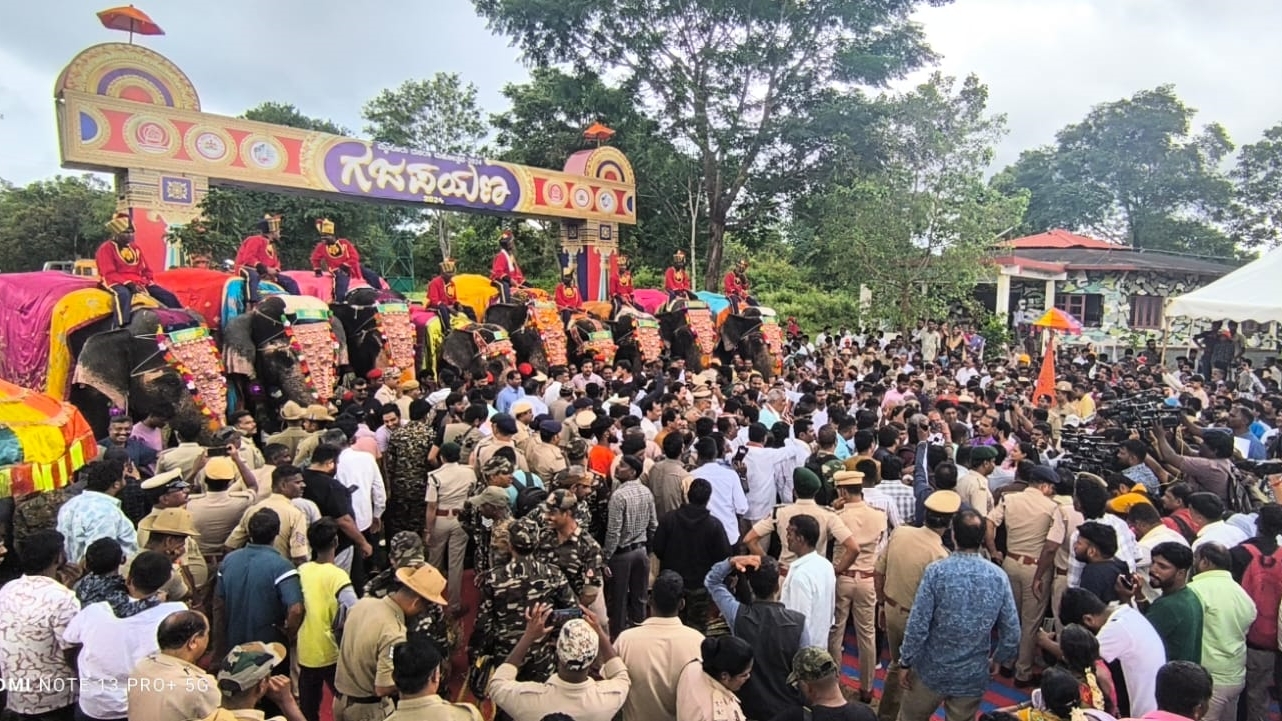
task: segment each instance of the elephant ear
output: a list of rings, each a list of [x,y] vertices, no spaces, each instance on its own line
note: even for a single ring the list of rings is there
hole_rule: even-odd
[[[126,328],[94,334],[86,340],[78,357],[72,382],[94,388],[108,398],[114,407],[127,409],[131,367],[127,364],[120,364],[118,357],[133,339],[132,333]],[[106,370],[114,368],[124,372],[110,373]]]
[[[223,329],[223,360],[228,373],[243,375],[252,379],[256,376],[255,363],[257,350],[253,338],[253,324],[254,318],[252,314],[244,314],[231,319]]]
[[[350,365],[346,332],[341,321],[332,314],[328,318],[334,336],[337,340],[338,345],[337,352],[337,365],[341,367]]]

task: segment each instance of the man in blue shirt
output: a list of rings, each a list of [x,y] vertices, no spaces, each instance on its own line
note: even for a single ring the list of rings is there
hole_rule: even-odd
[[[293,564],[282,556],[272,545],[280,531],[280,518],[275,511],[264,507],[248,519],[249,544],[227,555],[217,571],[218,580],[213,608],[214,628],[220,631],[220,649],[214,657],[222,656],[221,651],[245,643],[257,641],[290,645],[303,619],[304,609],[300,577]],[[282,673],[288,675],[290,666],[285,661]]]
[[[520,371],[514,369],[507,372],[505,379],[506,383],[504,388],[498,392],[495,402],[495,407],[499,413],[510,413],[513,404],[526,395],[522,385],[522,377]]]
[[[943,702],[947,721],[973,721],[992,673],[1000,666],[1015,661],[1020,638],[1020,623],[1008,577],[1000,568],[978,555],[985,535],[985,519],[975,510],[963,510],[953,517],[952,530],[957,550],[953,555],[927,566],[910,611],[901,652],[900,684],[904,690],[899,717],[902,721],[928,721]],[[992,630],[998,631],[995,648],[990,654]]]

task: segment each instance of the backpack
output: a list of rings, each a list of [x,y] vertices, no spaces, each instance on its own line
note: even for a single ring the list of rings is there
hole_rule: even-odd
[[[1245,543],[1239,546],[1247,551],[1251,559],[1242,576],[1241,585],[1257,606],[1257,616],[1247,631],[1247,642],[1251,647],[1273,650],[1278,648],[1278,622],[1279,604],[1282,600],[1282,548],[1277,549],[1270,555],[1265,555],[1254,543]]]
[[[523,518],[544,504],[549,494],[546,489],[532,483],[527,484],[518,479],[515,473],[513,479],[513,486],[517,491],[515,503],[515,518]]]
[[[1260,488],[1258,479],[1239,468],[1234,464],[1230,463],[1228,467],[1228,494],[1227,505],[1229,510],[1235,513],[1249,514],[1257,512],[1260,506],[1268,502],[1268,498]]]

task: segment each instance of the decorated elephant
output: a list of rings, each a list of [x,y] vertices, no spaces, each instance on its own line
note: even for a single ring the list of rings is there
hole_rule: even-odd
[[[529,364],[538,370],[544,372],[548,371],[548,360],[543,343],[543,337],[530,321],[530,307],[528,303],[510,304],[495,303],[487,308],[484,316],[485,324],[497,326],[506,331],[515,352],[516,362]]]
[[[720,339],[718,352],[725,364],[729,365],[736,354],[750,361],[754,369],[769,377],[779,373],[783,355],[782,330],[779,325],[774,311],[765,307],[744,306],[741,314],[735,315],[724,309],[719,318]]]
[[[12,383],[78,404],[99,438],[105,436],[109,411],[113,406],[140,416],[165,403],[173,407],[179,420],[195,420],[208,427],[223,422],[226,389],[216,348],[200,317],[187,311],[164,309],[144,294],[135,295],[133,315],[127,328],[110,331],[114,297],[102,289],[94,278],[55,272],[0,274],[0,377]]]
[[[488,372],[498,380],[506,370],[516,366],[516,352],[506,330],[497,324],[472,324],[464,328],[453,330],[445,336],[441,344],[440,364],[452,368],[462,376],[474,378],[484,377]]]
[[[341,323],[348,351],[350,371],[362,377],[376,367],[395,367],[403,371],[415,371],[419,366],[416,350],[421,344],[416,339],[417,330],[411,317],[409,304],[387,291],[378,291],[366,286],[349,291],[346,302],[329,304],[331,315]]]
[[[568,342],[567,353],[569,364],[573,367],[578,367],[583,361],[599,359],[608,364],[613,364],[617,351],[610,325],[585,314],[580,314],[571,318],[566,330]]]
[[[173,424],[203,427],[207,433],[226,421],[227,393],[218,351],[200,316],[190,311],[146,308],[135,310],[127,327],[109,331],[110,318],[85,325],[67,335],[67,346],[76,360],[67,399],[81,410],[99,438],[105,437],[112,408],[120,409],[140,420],[157,408],[168,406],[174,409]]]
[[[280,405],[291,400],[303,406],[330,400],[334,394],[339,366],[348,364],[345,332],[340,322],[333,317],[324,302],[309,296],[274,295],[265,297],[252,312],[237,317],[228,322],[223,331],[225,363],[239,400],[257,415],[260,426],[269,429],[277,426],[276,411]]]
[[[701,301],[678,298],[660,307],[656,315],[660,325],[660,332],[668,351],[669,358],[684,358],[686,369],[699,373],[705,366],[705,359],[710,357],[716,348],[718,338],[713,317],[706,303]]]
[[[627,360],[633,369],[640,368],[647,364],[662,359],[663,345],[659,323],[652,315],[625,306],[610,323],[616,348],[615,361]]]

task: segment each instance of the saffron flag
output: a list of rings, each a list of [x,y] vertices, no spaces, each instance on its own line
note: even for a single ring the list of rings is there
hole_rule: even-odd
[[[1046,345],[1046,349],[1033,395],[1034,403],[1042,396],[1048,396],[1053,403],[1055,396],[1055,384],[1056,380],[1055,367],[1055,333],[1051,331]]]

